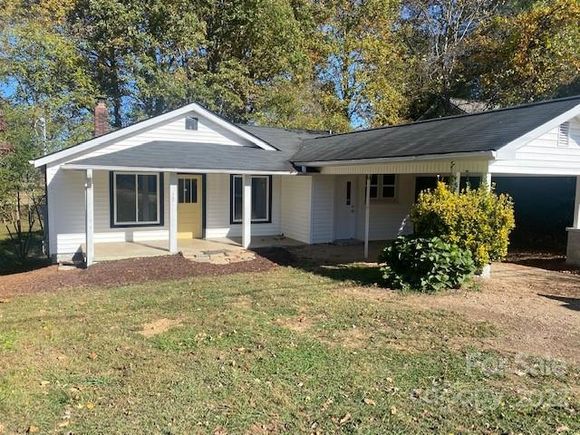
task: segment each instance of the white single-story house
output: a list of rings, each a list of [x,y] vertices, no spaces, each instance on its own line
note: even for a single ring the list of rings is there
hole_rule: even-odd
[[[50,255],[59,260],[69,259],[81,252],[89,265],[94,261],[95,243],[164,241],[170,253],[178,252],[178,240],[233,238],[242,237],[242,247],[251,247],[253,236],[283,236],[307,244],[326,243],[344,239],[372,240],[387,240],[412,231],[408,218],[408,212],[425,180],[437,176],[479,177],[490,185],[493,176],[575,176],[577,180],[573,228],[568,228],[568,257],[570,262],[580,264],[580,96],[503,109],[338,134],[233,124],[195,103],[118,130],[98,135],[90,140],[34,160],[33,165],[44,170],[46,178],[48,245]],[[96,112],[96,134],[104,123],[101,104]]]

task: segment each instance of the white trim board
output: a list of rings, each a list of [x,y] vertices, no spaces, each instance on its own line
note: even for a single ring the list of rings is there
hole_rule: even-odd
[[[142,130],[150,128],[156,125],[184,115],[190,112],[195,112],[212,122],[235,134],[240,137],[253,143],[265,150],[276,151],[277,149],[264,141],[222,118],[196,103],[191,103],[180,108],[145,120],[94,138],[76,145],[39,158],[30,162],[37,168],[69,157],[84,153],[106,143],[134,134]]]
[[[70,163],[61,166],[62,169],[71,170],[84,170],[89,169],[109,171],[140,172],[166,172],[189,173],[194,173],[198,174],[203,173],[228,174],[270,175],[295,175],[299,173],[295,171],[278,171],[256,170],[217,169],[191,168],[174,168],[152,167],[133,167],[117,166],[95,165],[86,165]]]

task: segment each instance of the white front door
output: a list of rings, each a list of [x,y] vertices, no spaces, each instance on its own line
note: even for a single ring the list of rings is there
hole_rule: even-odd
[[[337,176],[335,189],[336,193],[335,210],[335,240],[347,239],[351,239],[355,238],[356,230],[356,202],[357,180],[355,176]]]

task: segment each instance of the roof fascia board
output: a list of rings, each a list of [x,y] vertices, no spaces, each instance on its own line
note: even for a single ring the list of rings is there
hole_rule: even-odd
[[[472,158],[496,159],[495,158],[496,151],[479,151],[475,152],[468,152],[456,153],[423,155],[400,157],[379,158],[367,159],[342,160],[326,161],[293,161],[294,164],[298,166],[340,166],[365,165],[377,163],[404,162],[409,162],[429,160],[461,159]]]
[[[173,119],[193,111],[205,117],[212,122],[226,129],[266,150],[276,151],[276,149],[264,141],[202,107],[196,103],[192,103],[166,113],[148,119],[92,139],[85,142],[39,158],[30,161],[36,168],[89,151],[96,147],[133,134],[156,125]]]
[[[297,171],[278,171],[254,170],[215,169],[193,168],[171,168],[149,167],[112,166],[102,165],[89,165],[69,163],[61,165],[62,169],[71,170],[84,170],[91,169],[95,170],[116,171],[143,172],[165,172],[188,173],[209,173],[232,174],[265,175],[296,175]]]
[[[531,141],[555,128],[561,124],[575,117],[580,114],[580,103],[573,108],[567,111],[545,123],[539,126],[527,133],[510,142],[498,150],[498,159],[505,158],[515,158],[515,151]]]

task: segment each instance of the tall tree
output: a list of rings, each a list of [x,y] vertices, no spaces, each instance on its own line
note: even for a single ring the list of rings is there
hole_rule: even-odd
[[[404,0],[401,15],[401,26],[400,33],[412,58],[413,86],[414,93],[411,97],[413,108],[410,113],[412,118],[433,117],[447,115],[452,106],[450,102],[451,97],[461,94],[459,86],[462,81],[460,73],[463,56],[467,49],[468,41],[479,26],[488,21],[504,2],[496,0]]]
[[[466,76],[470,78],[469,84],[474,95],[492,105],[511,105],[570,94],[578,91],[580,83],[580,3],[576,0],[557,0],[528,2],[517,8],[512,8],[497,16],[487,25],[480,28],[470,43],[470,48],[464,60]]]
[[[321,59],[317,67],[319,80],[325,88],[337,101],[341,114],[355,126],[371,126],[377,124],[392,123],[400,120],[405,101],[404,96],[405,88],[403,51],[394,33],[394,25],[398,16],[399,2],[394,0],[329,0],[323,2],[326,12],[326,17],[320,24],[320,30],[323,36],[323,43],[320,47]]]

